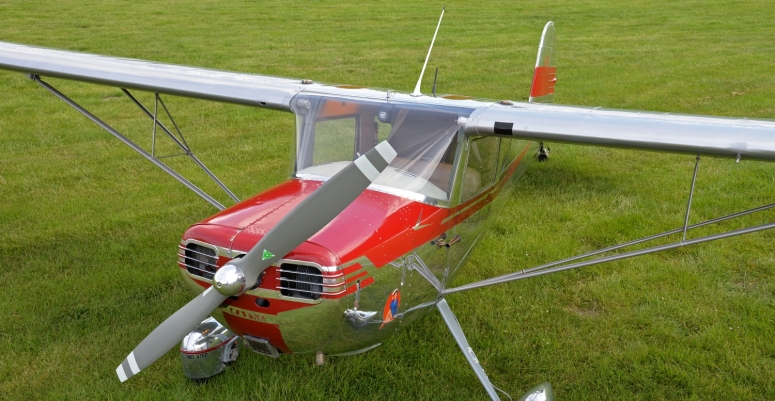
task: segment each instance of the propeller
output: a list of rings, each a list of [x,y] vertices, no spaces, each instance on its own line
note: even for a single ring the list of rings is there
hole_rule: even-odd
[[[351,203],[371,184],[396,156],[396,152],[388,142],[384,141],[357,159],[327,181],[289,213],[254,246],[244,257],[232,260],[218,270],[213,279],[213,285],[173,314],[147,336],[115,370],[122,383],[158,359],[201,323],[215,309],[230,296],[238,296],[255,286],[262,272],[323,228]]]

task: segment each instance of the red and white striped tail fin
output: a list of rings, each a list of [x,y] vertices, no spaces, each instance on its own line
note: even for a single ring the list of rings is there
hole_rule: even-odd
[[[550,103],[553,101],[556,76],[555,28],[552,21],[545,25],[540,42],[530,94],[529,102],[540,103]]]

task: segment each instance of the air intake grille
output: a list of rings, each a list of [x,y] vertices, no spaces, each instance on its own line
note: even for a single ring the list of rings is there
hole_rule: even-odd
[[[212,281],[217,268],[216,262],[217,262],[216,250],[194,243],[190,243],[186,246],[185,253],[185,263],[187,271],[192,274]]]
[[[311,266],[291,264],[286,263],[281,265],[280,270],[280,289],[283,296],[309,299],[314,300],[319,299],[323,291],[323,278],[320,270],[315,267]]]

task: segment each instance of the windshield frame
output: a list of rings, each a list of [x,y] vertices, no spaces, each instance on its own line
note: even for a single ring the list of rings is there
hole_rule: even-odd
[[[322,163],[318,165],[313,164],[315,126],[318,122],[331,119],[356,117],[356,138],[352,146],[355,158],[359,153],[355,149],[365,149],[359,143],[360,128],[359,117],[355,114],[343,114],[333,117],[321,114],[321,108],[326,102],[337,101],[358,103],[360,107],[379,110],[407,110],[422,119],[425,109],[430,113],[439,113],[440,116],[453,114],[459,117],[469,117],[476,109],[471,107],[457,107],[419,102],[409,102],[392,100],[388,97],[382,100],[359,97],[312,93],[299,93],[290,103],[296,117],[295,138],[291,159],[291,174],[292,178],[320,181],[327,181],[331,175],[310,173],[303,170],[338,162]],[[440,156],[444,158],[444,164],[450,164],[448,182],[443,189],[430,183],[431,177],[415,176],[415,181],[425,180],[427,186],[434,187],[437,195],[402,188],[397,186],[372,183],[368,189],[409,199],[431,205],[448,208],[454,196],[462,147],[466,140],[462,127],[457,126],[456,117],[444,133],[426,130],[428,139],[447,141]],[[392,139],[396,129],[401,123],[394,125],[396,117],[390,120],[391,133],[388,137]],[[431,168],[435,172],[442,162],[438,161]],[[375,123],[385,122],[382,117],[377,115]],[[424,144],[417,148],[421,151],[429,148]],[[428,122],[438,121],[437,117],[430,117]],[[446,196],[442,198],[438,191],[446,192]],[[408,130],[412,130],[412,125],[407,122]],[[414,135],[405,138],[413,139]],[[441,178],[446,177],[443,172]]]

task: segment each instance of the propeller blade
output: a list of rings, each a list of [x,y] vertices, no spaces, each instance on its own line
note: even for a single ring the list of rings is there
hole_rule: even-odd
[[[186,335],[193,330],[219,305],[228,297],[216,291],[211,287],[170,316],[141,342],[115,370],[122,383],[154,362],[180,341]]]
[[[323,228],[360,195],[379,175],[397,155],[394,149],[385,140],[333,176],[290,212],[253,247],[244,257],[230,261],[216,272],[213,285],[167,319],[143,340],[115,370],[122,383],[133,376],[163,355],[193,329],[224,301],[230,296],[240,295],[256,285],[257,280],[262,272]]]

